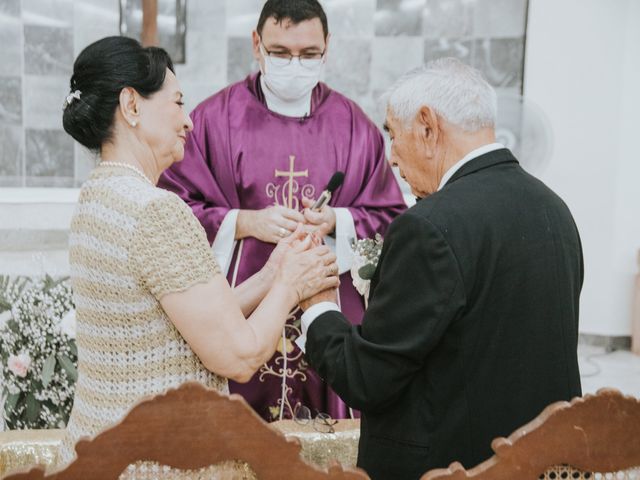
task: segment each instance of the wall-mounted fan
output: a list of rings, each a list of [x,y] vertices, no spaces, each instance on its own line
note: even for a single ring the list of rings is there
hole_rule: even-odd
[[[541,108],[531,100],[516,93],[498,92],[498,118],[496,130],[497,141],[503,144],[512,151],[524,169],[534,175],[540,175],[548,164],[552,154],[553,146],[553,134],[550,122]]]

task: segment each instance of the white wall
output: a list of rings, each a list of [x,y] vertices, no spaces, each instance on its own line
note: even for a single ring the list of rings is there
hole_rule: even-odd
[[[631,305],[633,276],[636,271],[636,252],[640,246],[640,163],[634,139],[640,137],[640,91],[640,0],[530,0],[525,72],[525,94],[543,108],[551,121],[555,139],[553,157],[548,167],[541,175],[542,179],[564,198],[574,215],[582,237],[585,260],[585,280],[581,302],[581,332],[608,335],[629,335],[631,330]]]
[[[0,188],[0,275],[13,275],[38,276],[46,273],[55,276],[64,276],[69,274],[67,243],[68,230],[79,192],[75,189],[23,188]]]

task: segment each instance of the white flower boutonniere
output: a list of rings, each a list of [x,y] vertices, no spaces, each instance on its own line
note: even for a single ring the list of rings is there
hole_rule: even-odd
[[[368,307],[368,300],[370,288],[370,282],[377,267],[382,248],[383,240],[381,234],[376,234],[373,239],[369,238],[360,239],[352,241],[352,247],[354,254],[351,272],[354,288],[364,297],[365,307]]]

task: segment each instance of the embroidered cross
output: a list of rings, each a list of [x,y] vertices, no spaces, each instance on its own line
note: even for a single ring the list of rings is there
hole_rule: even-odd
[[[287,183],[288,185],[288,193],[287,206],[289,209],[293,208],[293,195],[294,177],[308,177],[308,170],[300,171],[296,172],[294,168],[295,156],[291,155],[289,158],[290,162],[290,167],[289,171],[275,170],[275,177],[288,177]]]

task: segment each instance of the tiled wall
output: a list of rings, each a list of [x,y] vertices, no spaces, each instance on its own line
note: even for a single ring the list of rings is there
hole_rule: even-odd
[[[379,123],[382,117],[376,99],[401,73],[428,60],[442,56],[454,56],[481,69],[492,84],[504,91],[522,91],[527,0],[323,0],[332,34],[325,79],[329,85],[353,98]],[[103,36],[118,34],[119,0],[0,0],[0,186],[24,186],[72,187],[80,184],[92,167],[94,159],[66,135],[61,126],[62,103],[69,89],[68,83],[74,58],[86,45]],[[187,107],[191,108],[207,96],[257,68],[252,56],[250,34],[256,23],[263,0],[187,0],[187,29],[186,64],[178,66],[178,77],[186,94]]]

